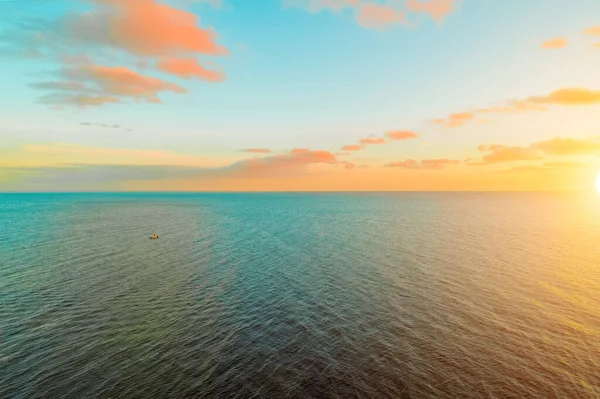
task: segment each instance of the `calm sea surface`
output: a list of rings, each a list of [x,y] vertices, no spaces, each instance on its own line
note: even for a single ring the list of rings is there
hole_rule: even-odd
[[[539,194],[404,194],[0,194],[0,398],[177,398],[182,397],[423,398],[600,398],[600,197]],[[147,238],[157,232],[159,241]]]

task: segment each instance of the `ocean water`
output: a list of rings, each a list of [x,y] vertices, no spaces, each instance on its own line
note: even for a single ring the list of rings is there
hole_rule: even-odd
[[[559,194],[446,193],[347,194],[0,194],[0,398],[283,398],[600,398],[600,197]],[[147,238],[157,232],[159,241]]]

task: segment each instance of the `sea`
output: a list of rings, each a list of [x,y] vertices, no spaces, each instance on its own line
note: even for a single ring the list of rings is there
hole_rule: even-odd
[[[0,194],[0,398],[503,398],[600,398],[600,196],[591,194],[513,193],[201,193],[109,193],[53,194]]]

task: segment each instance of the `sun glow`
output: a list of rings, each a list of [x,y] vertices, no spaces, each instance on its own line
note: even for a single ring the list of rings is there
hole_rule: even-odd
[[[599,194],[600,194],[600,172],[599,172],[596,178],[596,189]]]

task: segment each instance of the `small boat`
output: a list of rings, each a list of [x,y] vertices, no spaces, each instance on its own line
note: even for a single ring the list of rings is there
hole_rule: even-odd
[[[151,239],[158,239],[159,237],[159,236],[155,234],[155,235],[148,237]]]

